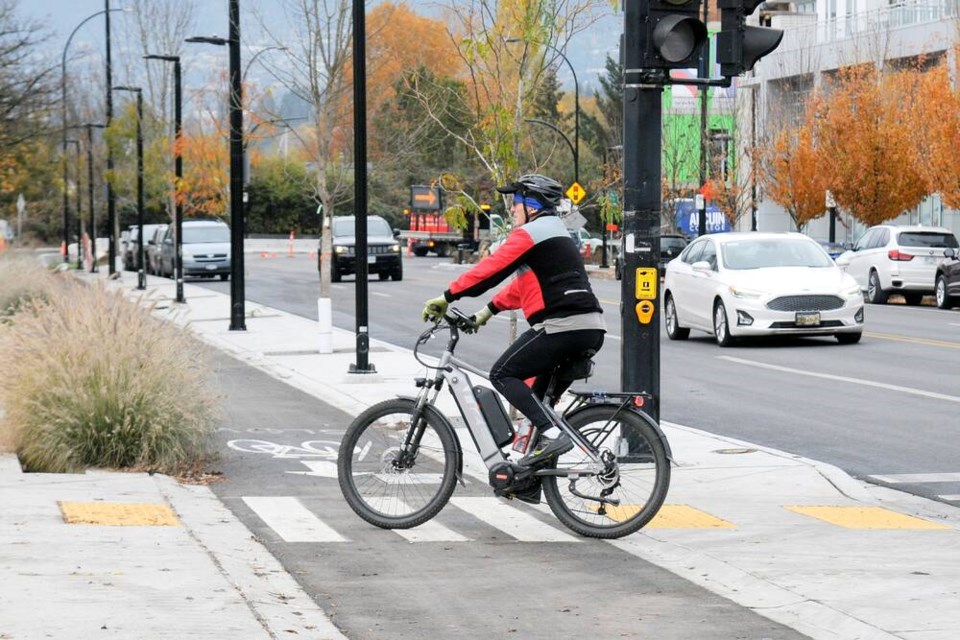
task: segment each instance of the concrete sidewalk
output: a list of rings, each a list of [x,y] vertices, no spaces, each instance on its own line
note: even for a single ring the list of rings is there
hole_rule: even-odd
[[[960,627],[960,511],[950,506],[856,481],[833,466],[669,423],[663,425],[676,459],[670,494],[661,515],[643,531],[611,544],[815,639],[954,639]],[[93,473],[71,476],[21,474],[12,457],[0,462],[0,564],[20,588],[0,588],[0,638],[89,637],[85,626],[118,637],[226,637],[285,637],[287,628],[310,638],[342,638],[312,601],[205,487],[181,487],[167,477]],[[147,294],[135,291],[136,274],[125,273],[107,284],[155,304],[155,314],[190,329],[201,340],[352,415],[381,399],[413,392],[412,379],[421,372],[409,350],[372,340],[370,357],[377,374],[347,374],[355,358],[353,333],[334,329],[332,354],[319,354],[317,323],[247,301],[246,332],[229,332],[229,297],[186,284],[186,306],[173,303],[174,283],[150,276]],[[65,525],[60,502],[142,503],[171,506],[179,527],[116,527]],[[58,615],[45,617],[46,630],[18,623],[18,612],[38,601],[52,602]],[[485,476],[476,455],[466,460],[467,471]],[[441,409],[455,414],[450,396],[441,393]]]

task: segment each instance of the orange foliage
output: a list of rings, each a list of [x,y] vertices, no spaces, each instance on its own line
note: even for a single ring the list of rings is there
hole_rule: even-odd
[[[960,208],[960,164],[956,163],[957,151],[960,147],[960,95],[951,84],[949,70],[944,64],[922,75],[919,81],[916,99],[913,103],[913,116],[917,131],[916,150],[916,161],[930,193],[939,192],[944,202],[952,208]]]
[[[394,84],[401,79],[403,73],[423,67],[439,76],[457,75],[461,65],[461,61],[443,23],[416,14],[406,5],[384,3],[372,9],[367,17],[367,74],[368,104],[371,112],[376,112],[383,102],[392,101],[395,95]]]
[[[175,145],[183,155],[184,175],[177,187],[176,199],[183,206],[185,216],[223,216],[226,211],[229,187],[228,162],[228,146],[223,136],[218,133],[212,135],[200,133],[193,135],[184,135]]]
[[[797,125],[785,127],[778,131],[770,141],[759,150],[759,178],[768,197],[783,207],[791,217],[798,230],[806,223],[823,215],[825,211],[825,190],[829,188],[827,171],[819,149],[815,143],[812,114],[816,106],[810,106],[805,119]]]
[[[823,173],[829,176],[829,188],[840,206],[866,225],[874,225],[891,219],[918,204],[927,194],[927,186],[921,175],[915,159],[916,133],[910,113],[910,106],[914,99],[916,72],[895,72],[881,75],[875,68],[862,67],[842,72],[817,115],[817,136],[823,161]]]

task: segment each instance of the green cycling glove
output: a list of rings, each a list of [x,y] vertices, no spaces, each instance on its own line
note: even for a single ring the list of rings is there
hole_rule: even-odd
[[[493,315],[488,306],[484,306],[483,308],[471,316],[471,318],[478,327],[484,326],[489,320]]]
[[[444,296],[440,296],[426,301],[422,314],[422,318],[424,322],[429,320],[438,321],[443,318],[447,310],[449,304]]]

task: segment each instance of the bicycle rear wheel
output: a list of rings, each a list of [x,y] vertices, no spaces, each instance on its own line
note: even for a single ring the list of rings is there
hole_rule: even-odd
[[[423,414],[424,432],[416,451],[405,451],[403,446],[413,422],[414,402],[406,399],[393,399],[374,405],[357,417],[346,431],[338,455],[338,477],[341,490],[350,507],[364,520],[379,527],[391,529],[416,527],[436,515],[448,501],[455,487],[459,450],[452,428],[439,416],[429,412]]]
[[[645,414],[627,410],[616,413],[617,406],[603,405],[577,411],[568,418],[568,423],[594,445],[601,454],[615,461],[608,473],[578,478],[570,477],[544,476],[542,484],[547,501],[555,516],[570,529],[584,536],[600,538],[619,538],[639,530],[654,517],[662,505],[669,487],[670,465],[665,446],[651,418]],[[556,469],[596,470],[596,465],[577,447],[556,460]],[[616,505],[603,503],[601,497],[618,500]]]

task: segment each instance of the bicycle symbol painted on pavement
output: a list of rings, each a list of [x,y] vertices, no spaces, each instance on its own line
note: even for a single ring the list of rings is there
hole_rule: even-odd
[[[245,453],[267,454],[276,459],[318,458],[327,460],[336,461],[338,455],[339,441],[314,440],[302,442],[299,446],[281,444],[263,440],[246,439],[227,441],[227,446],[233,450]]]

